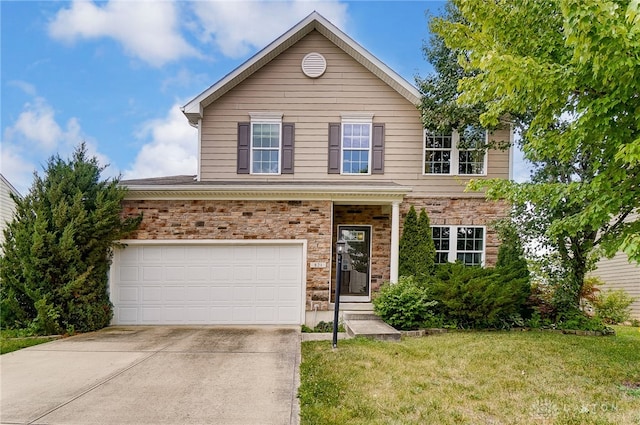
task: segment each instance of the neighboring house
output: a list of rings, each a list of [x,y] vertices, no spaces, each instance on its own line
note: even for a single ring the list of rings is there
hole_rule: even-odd
[[[622,252],[618,252],[613,258],[600,260],[597,265],[597,269],[590,274],[600,277],[605,284],[600,290],[602,291],[622,289],[635,299],[634,303],[631,306],[631,312],[632,316],[640,321],[640,264],[630,262],[626,254]],[[633,221],[638,218],[638,213],[628,218]]]
[[[2,251],[2,245],[4,245],[4,231],[7,227],[7,223],[12,221],[15,213],[16,206],[14,201],[11,197],[10,194],[20,197],[19,193],[4,176],[0,173],[0,254]]]
[[[188,122],[198,129],[198,175],[123,181],[129,191],[124,204],[125,214],[145,214],[140,228],[115,256],[110,280],[115,324],[297,324],[331,320],[336,282],[336,242],[341,237],[349,243],[342,271],[341,311],[371,310],[371,297],[384,282],[398,280],[398,251],[402,219],[412,205],[429,213],[441,262],[461,260],[469,264],[494,265],[499,241],[490,223],[506,214],[506,205],[487,201],[481,193],[465,193],[465,183],[471,178],[510,178],[510,150],[475,150],[489,138],[510,143],[512,136],[509,128],[488,135],[484,130],[469,129],[451,134],[435,134],[422,128],[418,90],[320,15],[315,12],[183,107]]]

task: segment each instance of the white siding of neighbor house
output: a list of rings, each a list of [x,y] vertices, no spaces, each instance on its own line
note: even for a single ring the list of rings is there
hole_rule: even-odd
[[[205,108],[201,132],[201,181],[225,180],[289,182],[296,181],[391,182],[412,187],[414,195],[447,196],[482,196],[482,194],[462,194],[469,176],[423,176],[423,130],[419,110],[396,91],[319,33],[313,31],[230,91]],[[250,122],[249,112],[283,112],[283,122],[295,123],[294,173],[274,176],[236,174],[237,140],[237,122]],[[374,113],[373,123],[385,123],[384,175],[352,175],[328,174],[328,123],[341,123],[341,113],[363,112]],[[316,79],[306,78],[301,69],[301,60],[310,52],[320,52],[327,60],[327,70],[322,77]],[[509,178],[509,151],[491,150],[488,155],[488,178]],[[509,130],[499,130],[493,136],[496,140],[509,141]]]
[[[1,247],[4,243],[4,231],[6,227],[6,223],[12,221],[15,211],[15,204],[10,195],[10,193],[19,194],[8,181],[0,174],[0,253],[2,248]]]
[[[636,263],[630,263],[625,253],[620,252],[610,259],[604,259],[599,262],[596,270],[591,274],[600,277],[606,284],[600,288],[602,291],[623,289],[632,297],[636,299],[631,306],[632,317],[640,320],[640,265]],[[638,213],[628,218],[632,220],[638,219]]]

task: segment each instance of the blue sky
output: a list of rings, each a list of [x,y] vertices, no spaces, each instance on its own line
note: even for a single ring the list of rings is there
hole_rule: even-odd
[[[121,175],[126,178],[196,173],[196,132],[178,109],[316,9],[368,50],[412,83],[416,75],[425,75],[432,69],[423,57],[421,47],[429,35],[425,13],[439,13],[444,1],[154,1],[110,1],[105,2],[77,1],[0,1],[1,27],[1,172],[23,195],[31,184],[33,171],[40,172],[47,159],[56,153],[66,159],[80,142],[85,141],[91,153],[110,166],[105,172],[106,176]]]

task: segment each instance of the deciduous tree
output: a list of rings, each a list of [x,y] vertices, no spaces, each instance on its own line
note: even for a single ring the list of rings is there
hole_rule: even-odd
[[[640,207],[640,6],[637,0],[520,0],[516,1],[452,0],[462,19],[436,18],[430,27],[444,40],[446,47],[465,54],[457,54],[459,63],[467,73],[459,81],[457,102],[462,105],[484,104],[486,109],[479,117],[484,126],[495,126],[505,117],[525,117],[522,145],[526,157],[538,166],[532,182],[521,184],[504,181],[476,181],[470,186],[474,189],[487,188],[490,197],[507,199],[517,205],[530,204],[542,211],[549,220],[545,233],[569,270],[565,294],[568,304],[576,306],[585,274],[601,249],[608,255],[622,248],[636,261],[640,260],[640,220],[625,222],[629,215]]]

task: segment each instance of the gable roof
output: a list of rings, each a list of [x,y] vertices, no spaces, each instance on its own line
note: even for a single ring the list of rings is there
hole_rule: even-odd
[[[292,28],[227,75],[182,107],[182,111],[187,117],[190,123],[195,125],[202,116],[204,108],[209,105],[250,76],[280,54],[314,30],[316,30],[375,75],[395,90],[412,104],[417,105],[420,101],[421,96],[418,89],[365,49],[321,15],[314,11]]]

